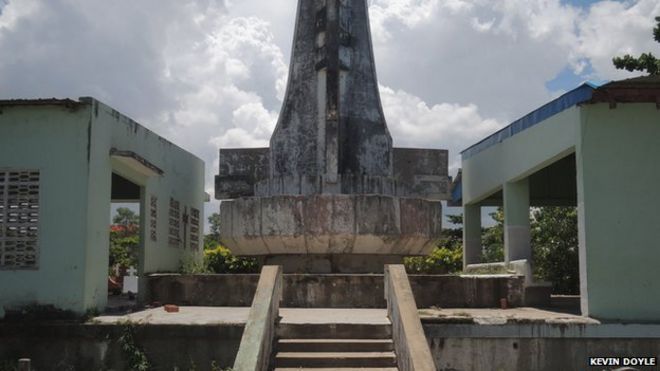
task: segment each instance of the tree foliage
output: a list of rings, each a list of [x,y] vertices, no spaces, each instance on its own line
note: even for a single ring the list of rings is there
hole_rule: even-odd
[[[127,208],[117,208],[116,215],[112,218],[113,223],[110,227],[109,266],[111,275],[113,275],[112,268],[118,266],[122,269],[126,269],[132,266],[137,267],[138,261],[137,256],[139,245],[139,215]]]
[[[533,259],[534,265],[534,274],[543,280],[553,282],[553,292],[563,294],[579,294],[578,234],[577,227],[577,209],[573,207],[541,207],[533,210],[531,226]]]
[[[211,273],[259,273],[259,265],[257,259],[246,257],[238,257],[233,255],[230,249],[222,245],[220,239],[220,214],[214,213],[208,217],[210,232],[204,236],[204,269]]]
[[[495,225],[489,228],[482,229],[482,262],[486,263],[495,262],[500,262],[504,261],[504,234],[503,230],[504,216],[503,210],[500,206],[496,211],[489,214],[495,222]]]
[[[207,219],[209,223],[210,232],[204,236],[204,249],[214,249],[221,244],[220,239],[220,217],[219,213],[212,213]]]
[[[462,215],[446,215],[449,222],[459,227],[443,229],[443,235],[438,244],[428,256],[422,256],[408,257],[404,258],[404,264],[408,273],[413,274],[445,274],[458,272],[462,270],[463,249],[462,242],[462,226],[463,220]]]
[[[628,71],[642,71],[646,72],[650,75],[660,75],[660,59],[656,57],[651,52],[641,54],[638,58],[627,54],[622,57],[613,57],[613,63],[617,69],[624,69]],[[655,41],[660,42],[660,17],[655,18],[657,24],[653,31]]]
[[[125,227],[138,226],[139,224],[139,215],[134,212],[128,208],[121,207],[116,210],[116,213],[112,220],[114,225],[120,225]]]
[[[213,273],[259,273],[259,265],[256,259],[252,258],[234,256],[228,248],[219,245],[212,249],[208,249],[204,251],[204,260],[208,270]]]
[[[541,207],[532,209],[531,218],[531,240],[534,276],[542,280],[553,282],[553,292],[557,294],[579,294],[579,276],[577,226],[577,211],[575,207]],[[496,212],[489,214],[496,222],[494,226],[485,229],[482,235],[482,262],[504,262],[503,229],[504,214],[502,208],[498,208]]]

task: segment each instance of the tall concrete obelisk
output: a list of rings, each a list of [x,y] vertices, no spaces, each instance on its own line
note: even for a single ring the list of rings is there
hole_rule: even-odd
[[[268,148],[240,149],[220,149],[220,172],[216,179],[216,198],[224,200],[221,206],[221,239],[235,254],[262,256],[267,263],[284,264],[285,271],[306,272],[380,272],[384,263],[399,262],[402,256],[428,253],[441,233],[441,200],[448,199],[447,150],[393,148],[380,102],[370,33],[366,0],[299,0],[288,85],[280,116]]]

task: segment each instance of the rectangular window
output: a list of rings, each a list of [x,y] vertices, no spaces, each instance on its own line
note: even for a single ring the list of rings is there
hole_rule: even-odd
[[[150,237],[152,241],[157,241],[157,197],[152,195],[150,198],[150,233]]]
[[[199,246],[200,219],[200,210],[191,207],[190,220],[190,248],[194,250],[198,250]]]
[[[180,228],[181,218],[180,207],[180,203],[172,198],[170,198],[169,217],[169,223],[168,244],[179,247],[180,243]]]
[[[33,170],[0,170],[0,269],[14,270],[23,269],[38,269],[38,254],[39,194],[39,171]]]

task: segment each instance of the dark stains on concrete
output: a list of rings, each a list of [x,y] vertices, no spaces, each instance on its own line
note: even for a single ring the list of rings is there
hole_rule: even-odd
[[[382,274],[285,274],[282,307],[337,308],[385,308],[384,291],[384,278]],[[148,294],[147,301],[182,305],[205,306],[250,306],[259,277],[255,274],[181,275],[172,274],[147,276]],[[522,298],[517,291],[508,291],[510,286],[522,286],[522,277],[498,277],[482,278],[445,275],[409,275],[410,281],[418,308],[443,307],[486,308],[498,306],[500,298],[506,297],[512,307],[522,305]]]

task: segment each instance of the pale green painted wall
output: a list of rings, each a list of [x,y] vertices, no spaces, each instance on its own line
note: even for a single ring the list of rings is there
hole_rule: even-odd
[[[149,226],[149,200],[151,195],[158,196],[157,241],[150,240],[149,228],[142,228],[142,238],[143,248],[139,273],[167,272],[176,271],[180,268],[182,259],[201,260],[201,241],[202,233],[200,229],[200,245],[196,251],[189,248],[176,247],[168,244],[168,214],[170,196],[181,202],[181,215],[185,207],[198,209],[202,213],[199,228],[203,228],[204,178],[204,165],[203,161],[147,129],[103,103],[94,100],[93,131],[92,140],[99,156],[95,161],[90,179],[90,189],[100,190],[110,183],[110,175],[112,170],[142,187],[143,201],[147,204],[141,204],[141,225]],[[111,160],[108,154],[113,147],[123,151],[133,151],[164,171],[164,175],[160,177],[147,177],[121,164]],[[107,233],[96,233],[107,229],[110,203],[109,193],[105,192],[107,200],[97,196],[98,207],[90,200],[90,214],[101,221],[88,227],[91,245],[100,246],[107,246]],[[107,282],[94,283],[89,279],[88,295],[95,295]],[[95,296],[98,304],[105,300],[105,295]],[[94,264],[88,264],[91,270]],[[185,224],[181,223],[182,231]],[[105,263],[107,267],[107,253]]]
[[[86,209],[81,206],[86,204],[87,195],[86,172],[87,140],[90,117],[87,108],[72,112],[62,107],[2,107],[0,118],[0,168],[36,169],[40,171],[40,215],[38,244],[40,252],[38,270],[0,270],[0,306],[16,303],[51,303],[63,308],[82,309],[81,304],[86,266],[84,251],[80,248],[85,244]]]
[[[104,307],[106,303],[111,176],[114,171],[142,186],[142,192],[147,203],[141,207],[143,242],[140,272],[177,271],[183,259],[201,259],[201,243],[197,250],[169,246],[167,242],[169,199],[173,197],[181,202],[182,207],[195,207],[202,213],[200,222],[203,227],[204,177],[204,163],[196,157],[167,141],[102,103],[89,99],[84,107],[73,113],[60,106],[37,106],[3,107],[0,117],[0,168],[35,168],[41,170],[40,269],[35,271],[16,271],[0,270],[0,318],[3,306],[18,306],[31,303],[52,304],[60,308],[83,312],[88,309]],[[165,175],[158,177],[147,177],[111,159],[109,154],[112,147],[126,151],[133,151],[163,170]],[[148,201],[151,194],[158,197],[157,241],[153,242],[149,237]]]
[[[581,130],[577,148],[579,221],[581,244],[581,260],[588,262],[582,269],[581,275],[587,286],[586,308],[590,316],[608,319],[639,320],[660,320],[660,112],[654,104],[619,104],[616,109],[609,109],[607,104],[587,105],[582,108]]]

